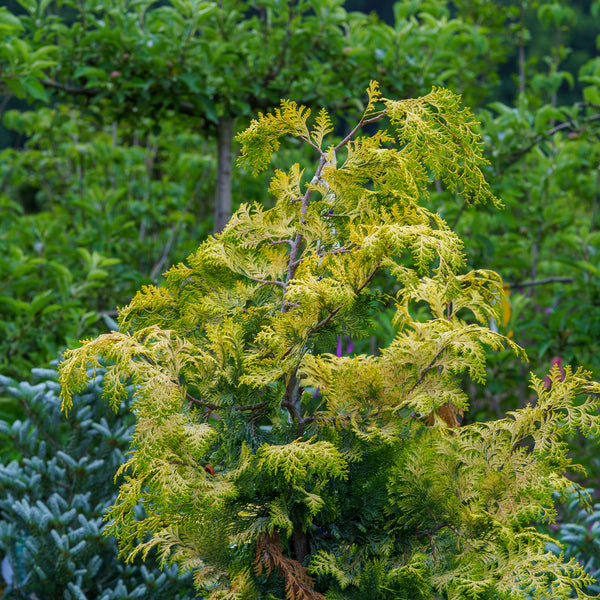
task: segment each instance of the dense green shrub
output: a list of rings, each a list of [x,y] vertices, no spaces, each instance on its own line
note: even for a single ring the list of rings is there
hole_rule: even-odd
[[[102,397],[103,375],[100,371],[79,396],[78,406],[66,419],[60,413],[59,388],[56,371],[36,368],[31,375],[39,381],[34,384],[0,377],[0,393],[11,395],[28,415],[26,419],[11,424],[0,421],[0,434],[2,442],[2,462],[0,466],[0,557],[6,582],[3,598],[51,600],[184,599],[194,595],[190,577],[179,577],[175,568],[166,568],[161,574],[151,561],[145,566],[138,561],[128,565],[118,559],[116,540],[104,536],[103,516],[106,508],[116,500],[117,486],[113,481],[114,471],[124,460],[124,452],[130,439],[132,419],[128,412],[129,402],[125,397],[118,414],[108,414]]]

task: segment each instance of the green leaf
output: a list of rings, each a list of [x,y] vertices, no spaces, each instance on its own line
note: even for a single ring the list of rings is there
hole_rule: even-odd
[[[197,93],[201,91],[201,90],[198,86],[201,80],[200,74],[196,73],[181,73],[178,77],[183,81],[192,92]]]
[[[20,30],[23,28],[19,18],[9,12],[4,8],[0,8],[0,32],[9,33]]]
[[[35,16],[37,13],[38,5],[36,1],[37,0],[17,0],[17,1],[31,16]]]
[[[583,95],[585,100],[590,103],[594,105],[600,106],[600,89],[596,86],[588,86],[583,89]]]
[[[32,77],[24,77],[22,80],[22,85],[29,95],[38,100],[45,102],[49,102],[49,97],[47,92],[43,85],[36,79]]]
[[[38,293],[30,303],[30,311],[33,313],[37,313],[49,304],[52,299],[53,294],[53,290],[45,290],[45,291]]]
[[[14,93],[17,98],[22,99],[26,97],[28,93],[21,80],[13,78],[4,78],[3,80],[7,87]]]
[[[92,280],[104,279],[108,276],[108,272],[106,270],[97,268],[93,268],[88,272],[87,279],[91,281]]]
[[[85,77],[89,79],[98,79],[102,81],[108,80],[108,76],[107,72],[103,69],[95,67],[91,67],[86,65],[83,65],[77,68],[73,76],[75,78],[80,78]]]

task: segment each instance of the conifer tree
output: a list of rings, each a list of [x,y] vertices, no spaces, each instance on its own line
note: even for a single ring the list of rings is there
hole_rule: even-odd
[[[101,369],[76,399],[76,404],[67,421],[61,414],[57,370],[35,368],[31,374],[37,381],[33,384],[0,376],[0,393],[15,399],[27,416],[9,423],[0,419],[1,456],[0,461],[0,594],[3,599],[52,600],[185,600],[195,593],[191,576],[179,577],[175,567],[160,571],[152,557],[144,564],[139,560],[128,565],[117,559],[117,542],[103,536],[103,514],[116,499],[118,486],[113,481],[114,472],[123,461],[133,424],[133,415],[129,414],[129,398],[125,398],[116,414],[106,414],[102,393],[102,373]]]
[[[385,99],[373,81],[363,117],[343,140],[329,143],[333,123],[325,110],[312,119],[308,110],[288,100],[272,113],[259,115],[241,135],[240,165],[259,171],[266,168],[281,139],[291,135],[314,149],[316,160],[312,172],[295,164],[286,172],[276,170],[268,191],[276,198],[272,208],[243,204],[220,234],[205,241],[186,262],[170,268],[161,287],[145,286],[120,313],[120,329],[67,352],[60,368],[64,410],[70,410],[73,395],[89,380],[89,368],[106,364],[105,395],[116,409],[129,383],[133,385],[136,425],[118,499],[106,516],[126,561],[155,549],[164,562],[194,571],[195,583],[210,600],[275,598],[291,600],[433,598],[583,598],[590,578],[578,564],[546,550],[549,538],[534,526],[554,520],[556,497],[578,491],[585,503],[586,494],[567,478],[571,465],[564,440],[571,433],[598,434],[599,386],[582,370],[553,372],[550,390],[532,375],[538,402],[492,422],[459,424],[470,402],[460,383],[464,377],[485,385],[487,351],[507,347],[524,359],[523,349],[487,326],[492,317],[498,321],[502,287],[500,275],[484,270],[465,272],[461,242],[440,216],[427,208],[429,183],[435,178],[463,200],[499,204],[482,176],[481,142],[473,116],[449,90],[435,88],[423,98],[400,100]],[[391,302],[395,308],[395,340],[375,354],[334,355],[336,335],[369,336],[378,310]],[[134,509],[140,503],[145,509],[142,519]]]

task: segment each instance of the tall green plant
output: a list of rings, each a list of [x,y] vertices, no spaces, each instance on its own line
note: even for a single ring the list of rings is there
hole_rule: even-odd
[[[582,370],[553,373],[550,390],[534,376],[530,381],[538,402],[495,421],[458,426],[470,400],[459,384],[463,373],[477,383],[485,383],[486,350],[507,347],[523,358],[518,345],[486,327],[491,317],[497,318],[503,283],[497,274],[484,270],[465,272],[462,243],[440,216],[427,208],[429,180],[435,178],[468,201],[497,203],[483,177],[480,139],[472,116],[449,90],[435,89],[424,97],[399,101],[383,98],[372,82],[366,110],[356,127],[339,143],[325,141],[333,127],[324,109],[309,123],[309,111],[287,100],[273,113],[259,116],[241,136],[241,162],[258,171],[266,167],[282,136],[293,135],[315,150],[317,165],[309,175],[297,164],[274,175],[269,190],[277,198],[273,208],[242,205],[221,234],[210,238],[185,262],[170,269],[162,287],[144,287],[120,314],[120,331],[104,335],[67,353],[60,369],[65,411],[101,359],[106,361],[105,394],[117,408],[128,382],[133,383],[136,426],[129,460],[118,471],[127,475],[108,517],[126,560],[156,549],[164,562],[195,570],[195,583],[211,598],[286,598],[290,600],[391,598],[551,598],[586,597],[582,588],[591,581],[578,564],[545,551],[548,538],[531,525],[554,519],[554,494],[579,489],[566,477],[572,466],[562,441],[570,432],[599,433],[599,386]],[[378,272],[395,281],[395,339],[377,355],[331,355],[336,334],[369,335],[386,292],[372,284]],[[148,516],[139,519],[134,508],[140,502]],[[374,134],[362,133],[377,123],[382,126]]]

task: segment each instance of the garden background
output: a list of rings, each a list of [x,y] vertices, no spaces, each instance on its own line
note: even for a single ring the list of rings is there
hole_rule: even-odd
[[[106,485],[126,446],[128,420],[104,414],[98,379],[89,391],[86,413],[73,412],[70,427],[59,414],[53,363],[64,349],[116,328],[117,307],[126,305],[141,285],[161,282],[161,273],[190,254],[211,232],[220,230],[239,203],[259,200],[268,206],[267,179],[232,167],[238,148],[233,138],[258,114],[289,98],[310,106],[328,106],[340,135],[364,106],[363,92],[375,78],[388,98],[414,98],[442,85],[460,94],[480,122],[488,165],[484,175],[505,208],[470,207],[432,181],[432,205],[464,241],[470,268],[491,268],[503,276],[506,294],[502,322],[491,324],[526,348],[531,363],[525,366],[507,351],[489,355],[487,386],[470,388],[473,421],[496,417],[530,402],[529,369],[543,377],[554,363],[581,365],[600,376],[600,137],[600,2],[504,1],[467,0],[461,1],[342,2],[336,0],[240,1],[10,0],[0,10],[0,307],[0,416],[3,420],[0,547],[6,565],[6,594],[37,593],[41,597],[113,597],[152,597],[148,589],[176,589],[155,572],[118,564],[99,534],[103,509],[114,500],[115,489]],[[594,573],[600,569],[599,512],[587,516],[565,505],[562,525],[553,530]],[[379,314],[379,332],[368,339],[339,338],[333,352],[377,352],[393,338],[392,306]],[[586,466],[585,485],[600,495],[598,444],[573,438],[573,451]],[[288,148],[277,158],[284,165],[304,161],[301,146]],[[35,549],[38,573],[20,558],[27,544]],[[22,486],[38,489],[27,510],[19,503]],[[73,498],[87,517],[73,523]],[[66,490],[60,484],[67,473],[77,475]],[[103,579],[95,575],[108,566],[117,573]],[[57,588],[48,592],[47,575],[51,572]]]

